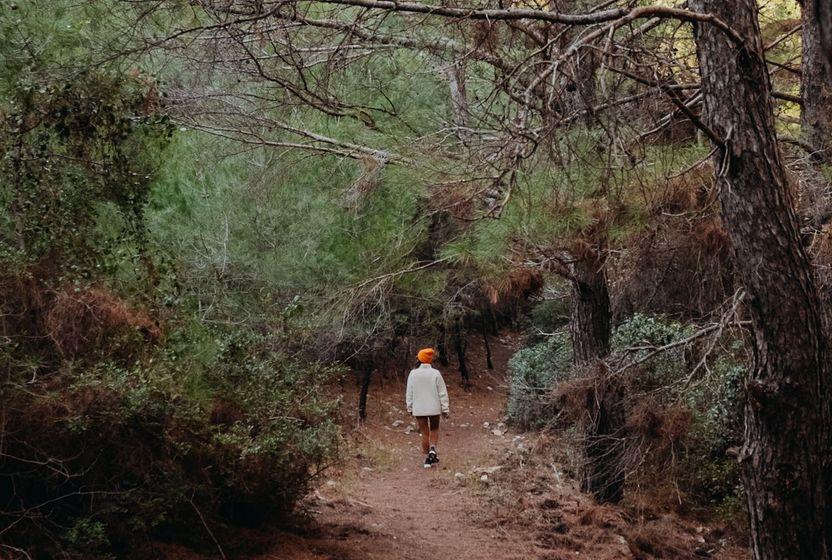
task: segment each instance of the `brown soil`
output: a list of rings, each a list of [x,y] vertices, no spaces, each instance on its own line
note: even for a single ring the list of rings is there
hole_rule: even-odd
[[[347,462],[329,471],[319,487],[309,495],[300,508],[308,515],[305,527],[289,532],[279,530],[240,534],[234,552],[226,551],[228,558],[255,560],[419,560],[435,558],[458,560],[562,560],[584,558],[595,560],[706,559],[737,560],[748,557],[743,548],[730,546],[721,529],[636,507],[602,507],[580,492],[569,475],[567,447],[550,436],[502,430],[506,363],[518,342],[513,336],[493,341],[495,371],[486,370],[482,363],[472,363],[474,387],[463,391],[455,367],[442,368],[450,392],[452,417],[441,424],[440,467],[424,470],[418,434],[403,408],[404,373],[372,384],[367,422],[351,431]],[[356,387],[348,386],[344,392],[346,410],[355,410]],[[168,559],[194,559],[185,551],[168,548],[162,556]],[[480,355],[479,348],[471,346],[470,355]]]
[[[371,389],[368,422],[354,430],[348,465],[335,472],[305,502],[314,524],[303,536],[286,535],[267,552],[253,557],[257,560],[416,560],[431,558],[478,560],[561,560],[586,557],[594,560],[718,558],[732,560],[747,557],[742,549],[729,547],[720,530],[667,515],[649,515],[623,508],[599,506],[578,491],[575,483],[543,451],[555,442],[537,434],[502,433],[506,361],[516,347],[516,339],[509,337],[493,342],[495,371],[486,370],[483,364],[474,362],[474,387],[463,391],[455,367],[441,367],[450,391],[452,416],[441,428],[439,468],[423,469],[418,433],[403,408],[403,374],[394,379],[375,383]],[[471,356],[480,355],[479,348],[471,347]],[[348,407],[353,405],[351,395],[345,395]]]

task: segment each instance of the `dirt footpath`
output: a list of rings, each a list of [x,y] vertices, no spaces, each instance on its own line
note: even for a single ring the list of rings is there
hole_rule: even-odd
[[[722,530],[658,510],[650,511],[634,507],[600,506],[579,491],[577,483],[555,462],[556,450],[569,447],[542,434],[517,434],[505,427],[503,415],[506,392],[506,363],[517,342],[509,337],[493,342],[495,371],[474,362],[473,388],[463,391],[455,368],[442,368],[451,397],[451,419],[442,421],[438,467],[425,470],[414,421],[404,410],[404,378],[376,380],[371,388],[367,422],[348,435],[347,462],[327,472],[328,477],[302,504],[312,521],[305,530],[292,533],[274,532],[263,552],[245,557],[260,560],[562,560],[582,558],[594,560],[709,559],[736,560],[748,557],[744,549],[731,544]],[[344,388],[347,411],[355,404],[352,387]]]
[[[538,557],[538,550],[529,534],[517,530],[503,531],[481,523],[482,506],[470,486],[485,488],[507,450],[524,441],[507,431],[501,417],[503,397],[496,378],[478,380],[477,387],[464,392],[454,378],[448,380],[452,414],[450,419],[442,421],[439,449],[440,463],[429,470],[424,468],[418,432],[403,407],[404,386],[377,388],[369,419],[356,436],[356,445],[350,452],[352,466],[327,482],[306,502],[315,514],[321,533],[318,538],[297,549],[301,543],[296,542],[282,553],[273,551],[261,558],[294,560],[298,558],[322,559],[421,560],[434,558],[484,560],[520,560]]]

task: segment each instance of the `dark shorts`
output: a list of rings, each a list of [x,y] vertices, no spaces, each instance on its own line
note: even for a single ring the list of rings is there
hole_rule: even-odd
[[[439,429],[440,419],[440,415],[433,415],[429,416],[416,416],[417,422],[420,427],[429,427],[430,431],[435,431]]]

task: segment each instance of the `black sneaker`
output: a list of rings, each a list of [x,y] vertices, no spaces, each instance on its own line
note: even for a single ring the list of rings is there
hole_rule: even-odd
[[[430,454],[429,453],[425,460],[424,464],[424,468],[431,468],[433,464],[433,461]]]
[[[431,449],[428,454],[428,456],[426,460],[431,462],[431,464],[436,464],[440,461],[439,460],[437,453],[435,449]]]

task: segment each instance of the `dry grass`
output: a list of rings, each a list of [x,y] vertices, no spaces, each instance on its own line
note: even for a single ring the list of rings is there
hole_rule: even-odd
[[[132,354],[140,344],[158,342],[161,338],[161,330],[145,312],[133,308],[110,292],[99,288],[85,289],[66,288],[56,293],[52,304],[44,319],[45,332],[54,343],[59,353],[66,358],[76,358],[82,355],[101,351],[108,354],[125,355]]]
[[[498,282],[485,286],[484,292],[493,307],[500,308],[518,301],[525,301],[542,290],[544,282],[542,273],[539,269],[520,268],[511,271]]]
[[[163,335],[160,325],[145,311],[136,307],[103,287],[79,287],[68,284],[55,289],[49,282],[55,272],[45,265],[31,265],[27,269],[14,272],[0,273],[0,334],[31,350],[45,359],[76,359],[98,354],[108,354],[118,358],[128,358],[135,355],[141,347],[159,342]]]

